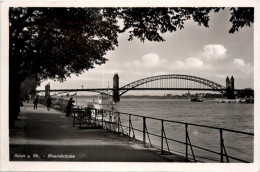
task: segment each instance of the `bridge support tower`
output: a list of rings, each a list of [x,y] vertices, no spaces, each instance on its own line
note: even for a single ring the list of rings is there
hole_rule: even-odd
[[[46,86],[45,84],[45,97],[51,96],[50,95],[50,84],[49,82]]]
[[[119,90],[119,77],[117,73],[116,73],[113,78],[113,89],[114,87],[113,94],[113,98],[114,102],[119,102],[120,101]]]
[[[227,75],[226,82],[226,97],[229,99],[234,99],[235,98],[234,91],[235,87],[234,89],[234,78],[232,75],[230,79],[229,78]]]

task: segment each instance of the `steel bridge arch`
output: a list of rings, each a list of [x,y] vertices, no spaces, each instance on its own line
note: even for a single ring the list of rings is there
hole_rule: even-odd
[[[120,88],[119,96],[120,96],[133,89],[141,85],[154,81],[158,80],[171,79],[177,79],[193,81],[209,87],[212,89],[217,91],[224,95],[227,93],[224,90],[227,88],[215,82],[211,81],[210,80],[194,76],[188,75],[172,74],[168,74],[170,75],[161,75],[144,78],[133,82],[126,85]]]

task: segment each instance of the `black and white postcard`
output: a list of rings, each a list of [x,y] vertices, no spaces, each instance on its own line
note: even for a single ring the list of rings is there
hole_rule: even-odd
[[[259,46],[259,0],[245,2],[185,1],[66,1],[61,2],[49,1],[5,1],[1,2],[1,167],[1,171],[253,171],[259,171],[259,108],[258,104]]]

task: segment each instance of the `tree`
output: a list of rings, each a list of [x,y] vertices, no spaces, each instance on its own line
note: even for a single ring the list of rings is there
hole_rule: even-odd
[[[35,96],[36,94],[36,87],[39,86],[40,82],[35,80],[35,78],[28,77],[30,78],[26,78],[21,84],[20,91],[21,92],[20,95],[22,97],[25,99],[31,98],[29,97],[31,96]]]
[[[78,75],[85,71],[93,68],[95,64],[103,64],[108,60],[104,57],[107,51],[112,50],[118,45],[117,37],[119,33],[125,32],[129,32],[129,41],[135,37],[143,41],[147,40],[152,41],[164,41],[162,33],[175,31],[184,28],[184,22],[191,19],[200,25],[208,27],[209,17],[210,12],[217,12],[223,8],[9,8],[9,18],[10,22],[9,29],[9,79],[9,87],[10,91],[9,96],[9,125],[11,129],[14,125],[14,121],[17,117],[19,110],[19,105],[20,85],[27,77],[32,77],[40,81],[48,78],[60,81],[63,81],[73,73]],[[231,16],[230,22],[234,23],[229,33],[233,33],[243,26],[249,26],[253,21],[254,8],[230,8]]]
[[[12,129],[14,125],[14,120],[18,118],[19,106],[20,85],[27,77],[33,77],[37,80],[43,80],[48,78],[55,79],[62,81],[72,73],[79,74],[86,70],[93,68],[94,64],[102,64],[106,62],[104,55],[109,50],[113,50],[117,43],[117,37],[118,27],[116,24],[115,15],[111,13],[111,9],[106,9],[62,8],[10,8],[9,14],[10,18],[10,32],[9,37],[10,41],[9,46],[10,61],[9,65],[10,81],[9,86],[10,90],[9,113],[9,125]]]

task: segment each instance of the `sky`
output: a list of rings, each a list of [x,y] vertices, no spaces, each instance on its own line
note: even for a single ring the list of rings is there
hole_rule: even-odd
[[[136,38],[132,41],[128,41],[128,33],[119,34],[118,40],[120,45],[113,51],[109,51],[105,57],[109,60],[101,66],[96,65],[94,69],[87,71],[78,77],[74,75],[62,83],[50,80],[44,81],[38,89],[44,89],[45,84],[50,83],[52,89],[75,89],[88,88],[105,88],[113,86],[113,77],[115,73],[118,73],[120,79],[119,84],[121,87],[129,83],[144,78],[164,74],[181,74],[197,76],[213,81],[225,86],[225,80],[227,76],[231,77],[233,75],[235,79],[235,88],[239,89],[248,88],[254,88],[253,73],[254,75],[254,24],[249,27],[245,27],[230,35],[228,31],[232,27],[229,21],[230,15],[228,10],[212,13],[209,24],[209,28],[205,28],[204,26],[200,26],[192,21],[187,21],[184,26],[184,29],[171,33],[170,32],[162,35],[165,40],[164,42],[152,42],[146,41],[143,43]],[[143,93],[137,92],[138,93],[130,92],[127,94],[156,94],[150,92]],[[174,94],[173,90],[168,93]]]

